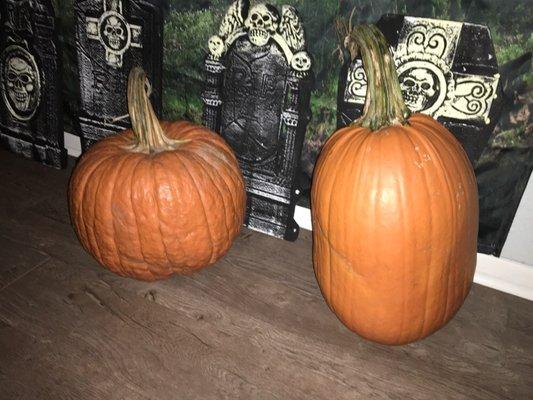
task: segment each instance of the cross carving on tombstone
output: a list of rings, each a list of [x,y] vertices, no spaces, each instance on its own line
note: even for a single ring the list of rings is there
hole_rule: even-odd
[[[142,26],[130,24],[127,20],[123,13],[122,6],[122,0],[102,0],[103,13],[98,18],[94,17],[86,17],[86,28],[87,38],[99,41],[105,49],[105,58],[107,63],[114,68],[118,68],[122,67],[123,54],[131,47],[142,48],[141,37]]]

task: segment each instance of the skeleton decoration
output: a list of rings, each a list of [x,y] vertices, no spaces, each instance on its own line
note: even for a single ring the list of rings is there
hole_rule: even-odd
[[[252,43],[257,46],[263,46],[267,44],[272,35],[276,34],[279,27],[280,15],[275,7],[267,4],[258,4],[252,8],[245,22],[245,26],[248,30],[249,38]]]
[[[31,119],[35,113],[40,100],[40,89],[41,81],[36,63],[34,57],[22,47],[13,44],[5,49],[2,56],[3,72],[2,80],[3,84],[2,91],[5,103],[14,118],[21,121],[27,121]]]
[[[391,44],[401,88],[407,105],[412,112],[421,112],[433,116],[449,128],[463,144],[472,162],[476,162],[488,140],[496,122],[499,106],[497,98],[499,79],[498,69],[488,28],[484,26],[448,21],[391,15],[386,15],[377,23]],[[341,94],[339,101],[339,126],[345,126],[358,117],[362,111],[366,94],[366,76],[360,58],[351,62],[340,82]]]
[[[77,46],[80,82],[80,106],[79,125],[83,151],[99,139],[125,129],[129,127],[129,120],[123,116],[127,114],[126,94],[127,78],[132,66],[142,66],[148,74],[153,87],[152,100],[158,113],[161,108],[162,55],[163,2],[159,0],[80,0],[75,3],[77,28]]]
[[[266,4],[257,4],[251,7],[248,0],[238,0],[230,6],[217,35],[211,37],[208,42],[209,53],[205,61],[206,85],[203,95],[205,125],[222,135],[235,151],[245,178],[248,196],[246,227],[289,240],[296,240],[300,228],[293,219],[295,204],[302,190],[298,183],[300,155],[306,128],[310,115],[309,104],[312,81],[312,60],[306,50],[304,29],[297,12],[293,7],[283,6],[280,13],[276,7]]]
[[[58,168],[63,167],[66,162],[66,152],[63,146],[62,113],[60,107],[60,84],[58,70],[59,55],[57,51],[53,8],[49,0],[22,1],[6,0],[0,6],[0,141],[10,150]]]
[[[284,5],[280,14],[274,6],[267,4],[257,4],[250,8],[249,0],[238,0],[229,7],[217,35],[212,36],[208,42],[209,58],[213,60],[219,60],[236,40],[242,36],[247,35],[250,42],[254,45],[260,47],[266,46],[271,40],[275,41],[283,52],[289,63],[300,77],[305,77],[312,67],[311,57],[304,49],[306,44],[304,29],[295,7]]]
[[[103,40],[105,45],[116,51],[122,48],[126,42],[127,27],[124,21],[118,16],[110,15],[105,21],[103,33]]]
[[[209,39],[208,44],[209,50],[211,55],[214,60],[219,60],[221,56],[222,56],[225,50],[225,47],[223,39],[219,36],[218,35],[214,35]]]
[[[427,108],[428,104],[438,91],[437,80],[430,70],[414,67],[416,68],[411,69],[408,74],[404,74],[399,77],[401,89],[406,103],[412,112],[421,112]]]
[[[296,71],[298,76],[302,76],[310,70],[311,66],[311,59],[308,53],[304,51],[300,51],[293,56],[291,62],[291,67]]]

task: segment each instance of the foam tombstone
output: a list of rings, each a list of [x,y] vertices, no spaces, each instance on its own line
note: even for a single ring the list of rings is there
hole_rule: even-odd
[[[60,80],[58,69],[59,59],[54,10],[49,0],[20,1],[12,0],[4,0],[0,7],[0,139],[4,146],[14,152],[57,168],[64,167],[66,162],[66,151],[63,145],[63,134]]]
[[[152,97],[155,110],[159,117],[161,112],[164,6],[162,0],[80,0],[75,3],[76,19],[76,44],[80,84],[79,114],[77,123],[83,150],[87,150],[92,144],[100,139],[124,130],[131,126],[131,121],[123,116],[127,114],[127,86],[129,73],[133,67],[141,67],[146,71],[152,86]]]
[[[301,20],[295,8],[284,5],[280,11],[270,4],[258,4],[251,6],[247,0],[239,0],[231,5],[221,24],[218,34],[211,37],[208,43],[209,53],[205,61],[206,83],[203,95],[204,109],[203,119],[206,126],[222,135],[235,151],[245,179],[248,198],[245,225],[252,229],[286,240],[296,240],[300,229],[294,220],[295,205],[301,190],[298,183],[299,164],[306,127],[310,118],[309,102],[312,85],[312,60],[306,48],[305,33]]]
[[[486,145],[498,119],[501,108],[501,104],[498,97],[500,78],[498,67],[489,29],[483,25],[397,15],[383,15],[377,24],[391,47],[398,74],[403,95],[407,105],[412,112],[421,112],[435,118],[453,133],[464,147],[471,162],[475,165]],[[361,116],[367,90],[367,78],[360,58],[347,59],[341,74],[339,84],[338,115],[338,128],[347,126]]]

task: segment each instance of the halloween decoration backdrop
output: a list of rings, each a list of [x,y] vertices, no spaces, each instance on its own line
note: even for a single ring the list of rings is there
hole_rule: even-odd
[[[309,178],[312,173],[317,154],[328,135],[337,127],[337,97],[339,77],[342,62],[335,22],[337,16],[348,17],[353,13],[353,23],[376,22],[385,14],[397,14],[487,25],[490,30],[499,69],[501,111],[487,144],[475,164],[480,198],[480,216],[479,251],[499,255],[533,167],[533,126],[532,121],[533,73],[531,69],[533,42],[531,31],[531,2],[527,0],[273,0],[269,2],[279,8],[285,4],[294,6],[301,16],[306,32],[309,52],[312,56],[315,84],[311,99],[312,118],[308,126],[301,159],[303,169]],[[197,122],[202,122],[203,103],[201,96],[204,86],[204,61],[207,54],[209,38],[216,33],[231,0],[168,0],[164,27],[162,116],[166,119],[184,118]],[[74,35],[75,27],[74,0],[53,0],[58,22],[63,61],[63,76],[74,76],[78,71]],[[78,96],[76,79],[63,79],[65,128],[75,132],[72,121],[78,114],[76,107]],[[309,201],[304,186],[304,195],[300,199],[300,205],[308,206]]]

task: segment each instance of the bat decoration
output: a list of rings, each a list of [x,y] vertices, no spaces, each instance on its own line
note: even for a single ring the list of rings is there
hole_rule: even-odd
[[[220,27],[218,36],[226,39],[231,37],[237,30],[243,26],[245,20],[249,10],[250,6],[249,0],[238,0],[231,5],[228,10],[226,14]]]
[[[291,6],[285,5],[282,8],[282,18],[280,28],[280,33],[291,49],[296,52],[302,50],[305,46],[305,33],[299,16],[295,8]]]

